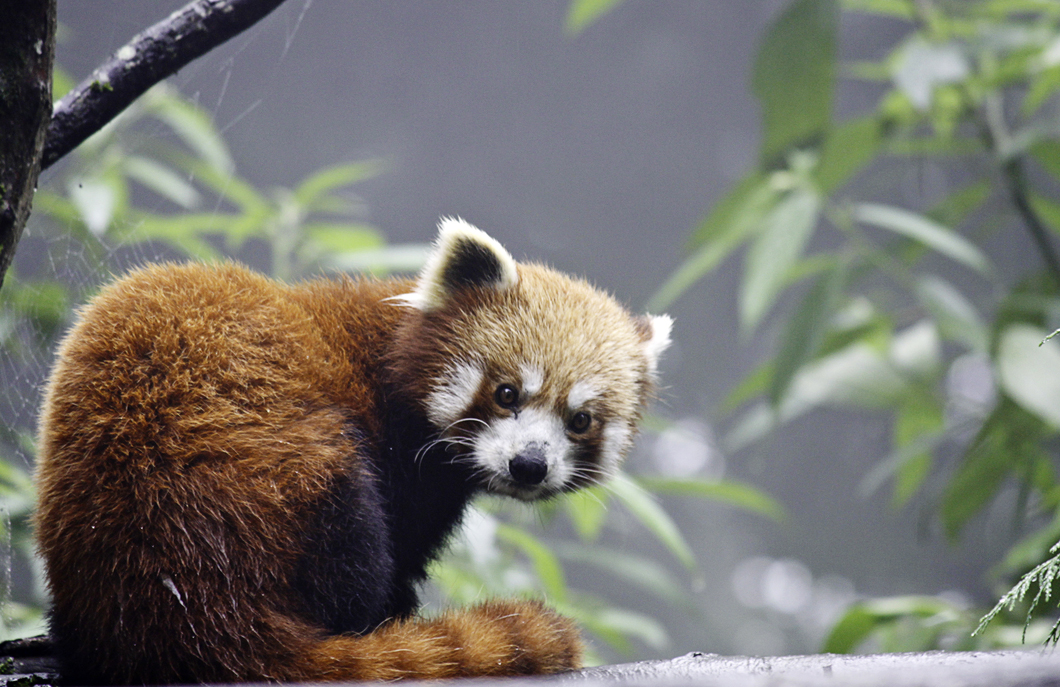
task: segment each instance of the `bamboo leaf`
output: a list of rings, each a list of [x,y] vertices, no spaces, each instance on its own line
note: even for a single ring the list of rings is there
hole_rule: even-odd
[[[1028,151],[1035,160],[1055,178],[1060,179],[1060,140],[1053,138],[1043,138],[1036,142]]]
[[[679,529],[664,509],[660,507],[653,497],[625,474],[620,473],[607,483],[607,488],[638,520],[644,526],[684,565],[689,569],[693,569],[697,566],[692,551]]]
[[[404,244],[387,246],[379,249],[361,250],[331,256],[324,261],[329,267],[340,270],[378,273],[401,272],[415,272],[423,266],[430,251],[430,246],[426,244]]]
[[[595,541],[598,537],[606,520],[607,512],[607,500],[606,491],[601,487],[591,487],[568,494],[564,499],[564,507],[581,540],[585,542]]]
[[[1034,211],[1047,227],[1060,235],[1060,204],[1050,199],[1038,194],[1031,192],[1029,196],[1030,205]]]
[[[667,569],[652,559],[608,548],[561,542],[556,542],[553,547],[564,560],[577,562],[593,566],[608,574],[651,593],[668,602],[676,608],[687,607],[688,599],[687,591]]]
[[[820,198],[811,189],[797,188],[789,193],[766,217],[763,231],[755,240],[747,255],[739,305],[741,326],[746,332],[754,329],[772,306],[776,298],[786,283],[789,272],[799,260],[816,226],[820,209]]]
[[[647,306],[648,311],[664,311],[695,282],[709,274],[740,246],[746,239],[760,229],[764,217],[776,203],[777,193],[762,175],[754,174],[744,179],[716,204],[694,231],[690,244],[694,252],[673,274],[650,300]]]
[[[378,161],[364,161],[360,162],[343,164],[326,168],[313,174],[301,182],[293,193],[294,197],[299,204],[308,211],[316,210],[321,200],[328,194],[337,189],[342,188],[373,177],[380,173],[381,166]]]
[[[988,331],[974,306],[950,283],[934,275],[924,276],[917,284],[916,294],[920,302],[933,317],[942,336],[948,340],[960,342],[974,352],[986,353],[988,339]]]
[[[875,158],[881,147],[882,140],[880,122],[874,117],[863,117],[850,120],[830,129],[821,148],[819,161],[814,171],[814,177],[822,195],[828,195],[849,181]]]
[[[171,91],[168,87],[157,87],[150,90],[145,100],[155,117],[167,123],[190,148],[196,152],[199,158],[219,173],[227,176],[234,172],[235,167],[226,143],[207,112]]]
[[[571,0],[567,13],[564,25],[565,32],[571,36],[576,36],[606,13],[618,5],[623,0]]]
[[[955,232],[919,214],[892,206],[868,203],[855,205],[854,213],[855,219],[863,223],[879,227],[918,241],[940,253],[983,274],[992,273],[992,267],[987,257],[975,246]]]
[[[184,178],[168,167],[154,160],[138,156],[130,156],[124,160],[125,171],[129,176],[160,195],[187,210],[198,207],[201,197],[197,190]]]
[[[1040,328],[1017,323],[1005,329],[1000,336],[997,355],[998,382],[1001,388],[1019,405],[1056,428],[1060,428],[1060,342],[1054,339],[1046,340],[1048,332]]]
[[[515,546],[528,557],[546,593],[559,604],[567,599],[567,589],[562,567],[556,557],[544,544],[524,530],[501,522],[497,527],[496,534],[498,538]]]
[[[754,67],[751,88],[761,104],[764,136],[762,159],[764,167],[771,167],[794,147],[817,143],[830,124],[835,76],[834,69],[838,12],[835,0],[794,0],[781,14],[768,29],[760,45]]]
[[[754,487],[732,480],[710,480],[691,478],[671,478],[642,476],[635,479],[647,490],[656,493],[709,499],[736,506],[783,523],[787,518],[787,513],[783,506],[769,495]]]
[[[843,6],[846,10],[899,18],[911,21],[915,19],[915,8],[912,0],[843,0]]]
[[[815,355],[824,339],[827,325],[841,298],[846,280],[846,270],[841,264],[834,267],[821,275],[807,292],[795,313],[789,320],[780,341],[777,354],[774,360],[774,371],[768,391],[769,400],[775,405],[779,404],[797,371]]]

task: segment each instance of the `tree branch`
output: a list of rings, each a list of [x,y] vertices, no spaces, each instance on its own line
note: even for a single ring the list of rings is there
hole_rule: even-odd
[[[47,136],[41,168],[47,168],[109,122],[149,88],[171,75],[190,62],[248,28],[275,9],[284,0],[195,0],[165,19],[137,35],[56,104]]]
[[[0,0],[0,77],[0,173],[0,285],[12,260],[28,216],[41,167],[41,155],[51,109],[51,78],[55,44],[56,0]]]

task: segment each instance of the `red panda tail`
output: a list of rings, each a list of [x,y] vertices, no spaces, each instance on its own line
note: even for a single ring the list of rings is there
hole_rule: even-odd
[[[427,679],[481,676],[502,676],[555,673],[580,668],[583,646],[574,623],[535,601],[492,601],[461,611],[449,611],[436,618],[417,618],[390,623],[365,636],[336,636],[321,641],[302,660],[302,674],[292,677],[309,681],[352,680],[387,681],[402,678]]]

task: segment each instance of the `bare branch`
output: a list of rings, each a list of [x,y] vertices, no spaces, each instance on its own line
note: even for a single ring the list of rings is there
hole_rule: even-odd
[[[116,116],[153,85],[173,74],[188,63],[250,27],[277,7],[284,0],[195,0],[165,19],[137,35],[56,104],[44,149],[42,168],[46,168],[72,150]]]

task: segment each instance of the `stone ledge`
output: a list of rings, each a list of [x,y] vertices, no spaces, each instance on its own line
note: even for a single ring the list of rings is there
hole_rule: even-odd
[[[1060,651],[1039,648],[1025,650],[989,652],[941,652],[866,655],[842,655],[828,654],[801,656],[762,657],[723,656],[696,652],[668,660],[601,666],[551,678],[481,679],[472,683],[479,687],[520,682],[528,685],[581,683],[588,686],[621,683],[658,686],[689,685],[714,687],[1060,687]],[[12,674],[0,675],[0,687],[25,687],[54,684],[58,678],[49,640],[43,637],[0,643],[0,658],[8,658]]]
[[[601,684],[624,682],[655,685],[681,685],[692,684],[710,687],[836,687],[840,685],[858,687],[1031,687],[1060,686],[1060,654],[1051,649],[986,652],[940,652],[868,655],[839,655],[831,654],[773,657],[732,657],[710,654],[694,653],[666,661],[654,661],[598,667],[561,677],[556,680]]]

